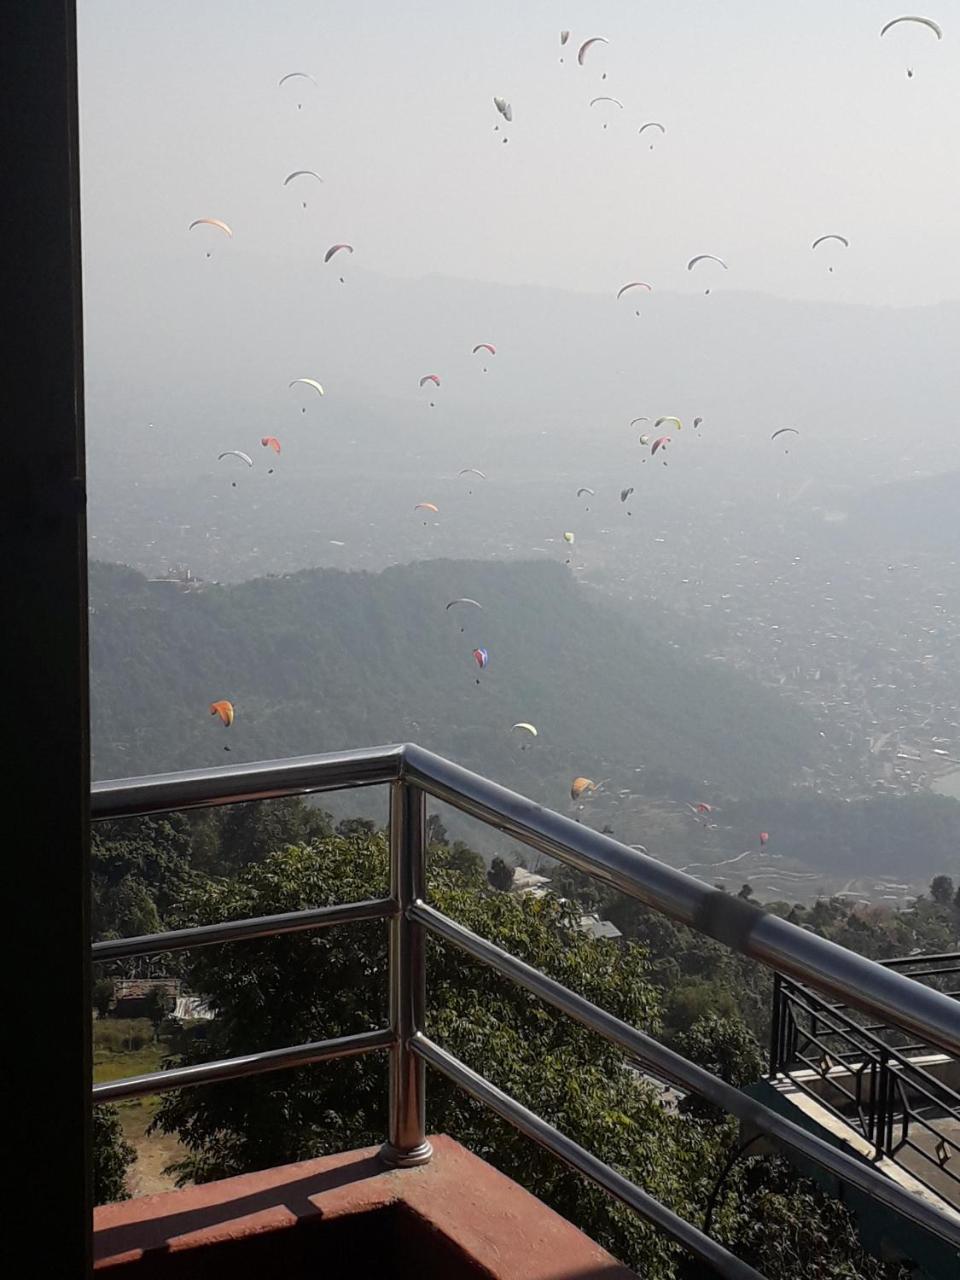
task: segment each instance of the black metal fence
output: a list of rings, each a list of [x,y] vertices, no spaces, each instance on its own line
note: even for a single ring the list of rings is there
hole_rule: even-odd
[[[879,1023],[858,1017],[849,1005],[829,1002],[805,985],[779,974],[775,975],[770,1071],[772,1079],[786,1079],[852,1128],[873,1148],[874,1158],[889,1157],[903,1166],[921,1183],[960,1206],[960,1094],[939,1076],[953,1073],[954,1057],[937,1052],[927,1039],[920,1040],[886,1021]],[[917,966],[919,979],[944,971],[929,964]],[[888,967],[907,966],[898,960]]]

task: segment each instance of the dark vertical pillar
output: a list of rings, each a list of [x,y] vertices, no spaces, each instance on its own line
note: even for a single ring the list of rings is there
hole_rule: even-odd
[[[89,1129],[90,1046],[88,930],[89,794],[87,627],[75,5],[72,0],[13,0],[0,5],[0,568],[0,651],[3,655],[0,841],[3,851],[4,932],[0,962],[5,980],[2,1068],[16,1087],[4,1097],[1,1129],[5,1247],[17,1255],[13,1270],[46,1277],[83,1277],[89,1265],[90,1221]]]

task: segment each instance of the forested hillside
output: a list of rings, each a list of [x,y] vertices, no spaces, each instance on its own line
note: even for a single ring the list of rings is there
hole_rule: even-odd
[[[802,767],[814,764],[817,734],[805,716],[778,696],[685,650],[682,624],[668,646],[574,580],[564,566],[539,563],[489,564],[440,560],[393,568],[376,575],[319,570],[184,593],[171,586],[149,586],[141,574],[115,566],[94,564],[91,576],[91,665],[95,777],[99,778],[284,756],[403,740],[416,741],[559,807],[575,773],[631,787],[640,768],[744,798],[788,792]],[[237,718],[228,730],[207,712],[211,700],[231,699]],[[537,739],[510,730],[521,719],[539,727]],[[471,654],[480,645],[489,651],[489,667],[480,671]],[[483,608],[444,606],[462,595],[478,600]]]

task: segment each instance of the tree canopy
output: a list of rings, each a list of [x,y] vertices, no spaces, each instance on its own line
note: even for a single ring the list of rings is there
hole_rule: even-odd
[[[430,942],[427,1029],[439,1043],[693,1222],[701,1222],[738,1136],[729,1119],[681,1114],[665,1105],[659,1087],[608,1044],[452,947]],[[187,976],[217,1013],[205,1039],[184,1045],[183,1061],[197,1061],[376,1028],[385,1024],[386,966],[385,929],[376,922],[195,952]],[[381,1056],[371,1056],[164,1096],[155,1124],[179,1135],[189,1154],[176,1170],[181,1179],[205,1180],[383,1140],[386,1118],[386,1064]],[[658,1033],[663,1004],[644,945],[595,940],[577,929],[577,904],[494,891],[452,866],[446,845],[432,844],[431,897],[438,908],[633,1025]],[[654,1280],[695,1274],[670,1242],[469,1099],[444,1078],[431,1073],[428,1082],[428,1128],[450,1133],[581,1226],[601,1244]],[[224,879],[195,882],[180,913],[181,922],[206,923],[377,896],[387,888],[387,848],[381,833],[326,834],[309,845],[290,845]],[[825,1269],[841,1257],[848,1271],[821,1269],[811,1275],[892,1276],[859,1249],[845,1214],[788,1170],[777,1170],[772,1188],[748,1167],[726,1178],[713,1213],[713,1229],[750,1258],[769,1246],[743,1216],[761,1211],[768,1195],[777,1215],[787,1215],[798,1248],[838,1213],[848,1229],[839,1246],[823,1251]],[[745,1028],[703,1019],[690,1030],[687,1050],[736,1082],[751,1073],[759,1050]],[[789,1186],[804,1186],[803,1219],[790,1215]],[[797,1274],[774,1264],[767,1268],[771,1278]]]

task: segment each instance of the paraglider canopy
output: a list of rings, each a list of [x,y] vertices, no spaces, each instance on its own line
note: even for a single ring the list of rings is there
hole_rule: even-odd
[[[292,172],[285,177],[282,185],[286,186],[294,180],[300,177],[311,177],[317,180],[318,182],[323,183],[323,179],[316,171],[310,170],[298,170]]]
[[[414,510],[427,510],[437,514],[439,510],[436,505],[430,502],[423,502],[416,504]]]
[[[724,260],[715,255],[709,254],[701,254],[695,256],[688,261],[687,268],[688,271],[692,270],[694,266],[703,261],[712,261],[718,263],[724,270],[728,269],[727,265]]]
[[[575,541],[575,535],[572,531],[567,531],[563,533],[563,540],[567,543],[572,545]]]
[[[666,423],[671,423],[675,424],[677,430],[682,429],[682,423],[680,419],[674,416],[665,416],[657,419],[654,424],[655,429]]]
[[[578,51],[577,58],[578,64],[582,66],[587,53],[591,47],[597,43],[609,43],[608,39],[604,37],[592,37],[583,42]]]
[[[435,374],[429,374],[421,377],[418,384],[421,389],[426,383],[431,382],[435,384],[439,388],[441,384],[439,376]]]
[[[218,461],[230,456],[238,457],[250,467],[254,466],[253,460],[249,455],[242,451],[236,450],[230,450],[222,452],[218,456]]]
[[[484,648],[478,648],[473,650],[472,656],[478,667],[482,669],[488,665],[489,661],[488,651]]]
[[[790,427],[781,428],[772,433],[771,440],[775,440],[779,436],[785,433],[791,433],[799,435],[798,429]]]
[[[651,455],[655,455],[661,447],[667,446],[670,442],[671,437],[664,435],[654,440],[651,449]]]
[[[281,446],[279,440],[274,436],[265,436],[261,438],[261,446],[271,448],[278,456],[281,452]]]
[[[589,778],[582,776],[575,777],[571,784],[570,791],[571,799],[576,800],[585,793],[594,792],[597,788],[597,784]]]
[[[518,722],[512,725],[511,731],[522,730],[534,737],[538,737],[538,731],[534,725],[528,722]]]
[[[482,470],[472,467],[461,469],[458,473],[458,477],[461,477],[465,475],[472,474],[480,478],[487,479],[486,475]]]
[[[225,727],[231,726],[234,721],[235,715],[233,704],[228,700],[219,700],[211,703],[209,707],[209,711],[211,715],[218,716]]]
[[[589,487],[583,486],[577,490],[576,496],[579,497],[585,494],[595,496],[595,490]]]
[[[484,342],[476,345],[472,350],[472,354],[475,354],[481,350],[487,350],[492,356],[496,356],[496,349],[492,344]]]
[[[482,609],[482,605],[474,599],[465,597],[452,600],[445,606],[445,611],[457,605],[467,605]]]
[[[220,219],[208,218],[199,218],[190,223],[188,230],[192,230],[198,226],[207,225],[223,231],[229,238],[233,238],[233,232],[229,225]]]
[[[618,300],[628,291],[637,288],[641,288],[651,292],[653,287],[648,283],[641,281],[632,281],[622,286],[618,291],[616,296]]]
[[[508,122],[512,122],[512,110],[511,105],[503,98],[494,96],[493,100],[495,107],[502,117]]]
[[[291,80],[300,78],[308,80],[318,88],[316,79],[308,73],[296,71],[294,72],[285,74],[278,82],[278,88],[286,82]]]
[[[841,234],[831,233],[819,237],[812,242],[811,248],[815,249],[821,244],[828,241],[837,241],[846,247],[849,247],[849,240]]]
[[[880,35],[882,37],[895,26],[904,23],[910,23],[922,25],[933,31],[938,40],[942,39],[943,32],[939,24],[927,17],[904,15],[889,21],[881,28]]]
[[[352,245],[345,243],[336,243],[327,250],[324,256],[324,263],[328,263],[338,252],[343,251],[353,254],[354,250]]]
[[[288,389],[292,389],[295,385],[302,384],[308,386],[316,390],[321,397],[325,394],[322,386],[317,380],[310,378],[296,378],[288,384]]]

